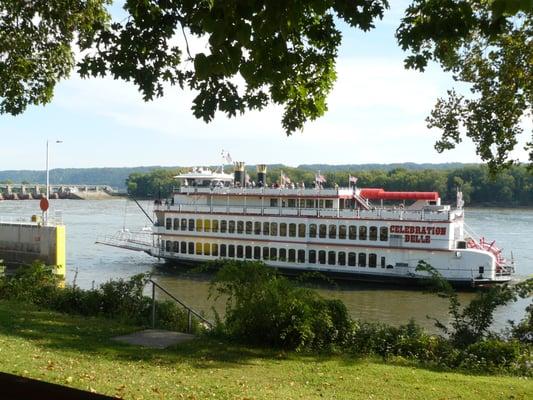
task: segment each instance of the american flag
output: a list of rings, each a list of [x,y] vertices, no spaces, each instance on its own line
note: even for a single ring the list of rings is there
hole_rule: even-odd
[[[349,183],[353,183],[355,185],[357,182],[358,178],[354,176],[349,175]]]
[[[326,180],[324,176],[319,173],[315,175],[315,181],[318,183],[326,183]]]

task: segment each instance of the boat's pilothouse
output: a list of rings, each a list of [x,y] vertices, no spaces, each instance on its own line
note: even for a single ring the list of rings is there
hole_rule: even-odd
[[[154,247],[151,253],[156,257],[183,262],[197,262],[222,258],[263,261],[270,266],[289,271],[321,271],[338,277],[370,281],[413,282],[428,275],[415,269],[422,259],[433,266],[447,279],[456,285],[474,285],[509,281],[514,270],[513,263],[506,260],[495,244],[474,237],[465,231],[462,197],[459,191],[456,208],[441,204],[438,192],[411,192],[387,191],[380,188],[361,188],[357,186],[357,178],[350,176],[348,187],[329,186],[320,172],[316,174],[314,184],[310,188],[303,182],[292,182],[283,172],[278,176],[267,176],[267,165],[257,165],[257,175],[250,177],[246,172],[244,162],[235,162],[233,174],[225,173],[223,166],[216,170],[205,168],[194,168],[189,172],[176,176],[179,186],[170,199],[158,203],[155,208]]]

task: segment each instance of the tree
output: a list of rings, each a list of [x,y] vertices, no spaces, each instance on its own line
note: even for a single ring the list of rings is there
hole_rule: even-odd
[[[479,156],[486,161],[492,174],[514,162],[509,154],[516,146],[518,136],[522,133],[521,120],[532,116],[533,88],[533,2],[529,0],[415,0],[407,10],[397,33],[398,40],[402,48],[412,53],[406,59],[406,67],[424,70],[430,61],[436,61],[458,81],[470,87],[471,97],[460,94],[454,89],[448,90],[448,97],[439,99],[427,120],[428,126],[442,129],[442,138],[434,145],[439,152],[456,147],[465,135],[474,141]],[[533,163],[533,140],[525,146]]]
[[[82,77],[108,75],[136,83],[146,101],[164,94],[164,83],[192,89],[198,93],[192,107],[194,115],[207,121],[213,120],[216,111],[222,111],[231,117],[246,110],[260,109],[271,102],[285,107],[282,124],[288,134],[302,128],[305,122],[323,115],[327,108],[326,98],[335,80],[335,61],[342,34],[337,27],[338,19],[365,31],[371,29],[376,18],[382,18],[388,0],[288,0],[283,2],[272,0],[126,0],[124,6],[129,18],[121,22],[110,23],[103,6],[110,0],[48,1],[5,0],[0,3],[0,47],[7,56],[0,57],[0,82],[1,111],[19,115],[30,104],[43,104],[50,101],[55,83],[67,76],[73,66],[73,50],[69,44],[74,39],[84,55],[77,68]],[[208,39],[208,51],[192,55],[188,43],[188,35]],[[176,46],[177,35],[184,35],[184,46]]]
[[[388,7],[388,0],[163,0],[124,0],[125,20],[112,22],[105,8],[113,0],[1,0],[0,5],[0,113],[20,114],[31,104],[45,104],[51,100],[55,84],[66,77],[74,67],[74,47],[79,47],[82,55],[76,69],[82,77],[107,75],[135,83],[146,101],[164,94],[166,84],[190,88],[197,94],[192,105],[193,115],[208,122],[220,111],[231,117],[272,103],[284,106],[282,124],[287,134],[303,128],[305,122],[322,116],[327,109],[326,99],[336,78],[335,63],[342,35],[337,25],[342,21],[355,29],[370,30]],[[458,80],[470,84],[472,96],[468,98],[450,89],[448,99],[440,99],[428,120],[429,126],[441,129],[444,133],[436,145],[438,152],[454,147],[466,133],[476,144],[478,153],[494,172],[510,163],[509,154],[521,133],[520,120],[531,115],[533,92],[532,0],[412,0],[396,33],[400,46],[411,53],[406,59],[406,67],[424,70],[429,61],[437,61]],[[189,45],[190,36],[207,40],[207,50],[193,54]],[[533,139],[528,148],[533,163]]]

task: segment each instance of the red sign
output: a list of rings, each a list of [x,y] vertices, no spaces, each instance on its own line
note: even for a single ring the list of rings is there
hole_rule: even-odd
[[[40,201],[40,209],[44,212],[46,212],[48,210],[49,206],[49,202],[47,198],[43,197],[42,197]]]

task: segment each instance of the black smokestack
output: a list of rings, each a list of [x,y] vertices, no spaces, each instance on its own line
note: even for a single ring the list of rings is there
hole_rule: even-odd
[[[244,187],[245,183],[245,163],[243,162],[235,162],[234,165],[234,185],[237,186]]]
[[[267,165],[263,164],[259,164],[256,168],[257,168],[257,181],[258,187],[262,187],[266,186],[266,179]]]

